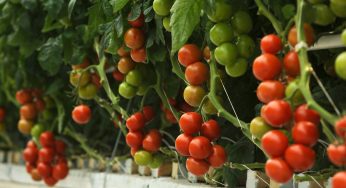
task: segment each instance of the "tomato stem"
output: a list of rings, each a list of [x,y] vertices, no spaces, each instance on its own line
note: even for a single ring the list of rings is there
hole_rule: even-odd
[[[268,10],[261,0],[255,0],[255,2],[258,7],[258,9],[259,13],[266,17],[272,24],[276,32],[281,35],[283,31],[283,28],[281,22]],[[283,36],[280,37],[283,38]]]

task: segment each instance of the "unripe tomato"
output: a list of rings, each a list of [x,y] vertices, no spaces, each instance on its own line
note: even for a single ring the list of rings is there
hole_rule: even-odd
[[[292,129],[292,136],[295,143],[300,144],[302,144],[311,147],[315,145],[319,137],[319,131],[316,125],[311,122],[305,121],[301,121],[297,123],[296,123]]]
[[[236,32],[240,34],[244,34],[248,33],[252,30],[253,24],[251,16],[247,12],[243,11],[239,11],[235,13],[235,14],[232,18],[231,23],[233,27],[236,31]]]
[[[145,106],[142,108],[142,112],[144,116],[145,121],[148,122],[152,120],[155,116],[155,112],[152,106]]]
[[[271,101],[278,99],[283,99],[285,95],[285,86],[279,81],[268,80],[260,83],[257,89],[257,96],[260,101],[264,103],[268,103]]]
[[[307,105],[305,103],[297,108],[296,109],[294,113],[294,118],[296,122],[304,121],[308,121],[314,123],[312,124],[318,125],[320,122],[320,116],[315,110],[309,109]]]
[[[346,11],[345,13],[346,6],[346,2],[342,0],[330,0],[330,7],[334,14],[339,17],[344,18],[346,17]]]
[[[206,92],[203,87],[198,86],[194,86],[188,85],[184,90],[184,94],[183,92],[184,99],[189,105],[194,107],[198,107],[206,94]]]
[[[276,78],[281,72],[281,63],[279,59],[274,55],[270,54],[262,54],[255,59],[253,65],[253,73],[254,75],[257,79],[262,81],[267,80],[272,80]]]
[[[340,167],[346,165],[346,146],[345,144],[339,145],[330,144],[327,149],[327,154],[330,161],[335,165]]]
[[[215,58],[218,63],[225,66],[229,65],[233,63],[234,63],[238,56],[238,51],[237,46],[231,43],[223,43],[215,49]]]
[[[23,154],[23,159],[27,162],[31,163],[35,163],[37,161],[38,157],[38,151],[36,147],[32,147],[30,148],[28,147],[24,149]]]
[[[247,70],[248,64],[247,60],[243,58],[237,58],[234,63],[233,63],[226,65],[226,71],[227,75],[231,76],[232,77],[239,77],[245,74],[246,70]]]
[[[186,112],[188,113],[184,113],[180,118],[179,123],[180,128],[182,129],[184,133],[191,135],[196,133],[200,131],[203,121],[202,116],[199,114],[195,112]]]
[[[148,167],[152,169],[156,169],[160,167],[164,161],[164,159],[162,155],[160,154],[155,154],[152,159],[152,160],[148,165]]]
[[[30,91],[28,90],[23,89],[16,92],[16,100],[17,100],[19,104],[24,105],[24,104],[32,101],[32,96]]]
[[[132,98],[136,95],[137,89],[131,85],[126,82],[122,82],[119,86],[119,87],[118,91],[121,96],[127,99],[131,99]]]
[[[82,87],[86,85],[90,82],[91,78],[90,73],[88,72],[79,73],[77,72],[71,72],[70,75],[70,83],[75,87]]]
[[[42,178],[50,177],[52,174],[52,167],[48,164],[43,162],[39,162],[37,166],[38,173],[39,173]]]
[[[258,139],[262,139],[263,135],[269,131],[272,130],[272,127],[266,123],[264,119],[261,117],[255,117],[250,123],[250,133],[255,137]]]
[[[146,121],[144,115],[140,112],[138,112],[134,114],[129,117],[126,121],[126,125],[128,129],[132,132],[138,131],[142,129],[142,127],[143,129]]]
[[[337,135],[344,139],[346,139],[346,116],[344,116],[335,123],[335,131]]]
[[[72,69],[75,70],[87,68],[90,64],[90,62],[88,58],[86,57],[85,57],[82,62],[82,63],[72,65]]]
[[[132,148],[140,148],[142,145],[143,138],[143,134],[140,132],[129,132],[126,136],[126,141],[127,145],[131,147]]]
[[[153,3],[153,9],[157,15],[162,16],[166,16],[170,14],[170,10],[174,2],[173,0],[154,0]]]
[[[282,50],[282,44],[281,40],[277,35],[273,34],[270,34],[265,36],[261,39],[260,46],[263,54],[264,53],[277,54],[278,52]]]
[[[292,169],[296,172],[301,172],[306,171],[312,168],[315,162],[315,160],[316,156],[315,151],[308,147],[300,144],[293,144],[288,147],[285,152],[285,159],[286,161]]]
[[[142,142],[143,149],[150,152],[155,152],[159,150],[161,145],[161,133],[156,129],[151,129],[144,138]]]
[[[141,63],[145,63],[147,58],[146,52],[146,48],[144,47],[137,49],[133,49],[130,51],[131,57],[134,62]]]
[[[179,63],[185,67],[186,67],[191,64],[196,62],[200,61],[202,54],[202,53],[198,47],[194,44],[185,44],[178,52],[178,57]]]
[[[152,161],[153,157],[152,158],[152,154],[147,151],[141,150],[142,151],[137,151],[134,156],[134,159],[137,165],[141,166],[145,166],[149,165]]]
[[[215,0],[214,7],[215,5],[214,9],[210,9],[207,11],[207,15],[210,20],[214,22],[219,22],[224,21],[229,19],[233,13],[233,9],[231,5],[231,4],[224,0]]]
[[[201,176],[207,173],[209,169],[210,165],[204,160],[196,159],[192,157],[189,157],[186,162],[186,167],[189,172],[197,176]]]
[[[52,148],[44,147],[46,148],[41,148],[39,151],[39,160],[42,162],[47,163],[51,163],[53,161],[54,157],[54,150]]]
[[[221,130],[219,125],[218,122],[212,119],[208,121],[207,121],[202,124],[200,132],[201,132],[201,135],[206,137],[212,141],[213,140],[218,139],[221,135]]]
[[[289,122],[292,116],[291,112],[291,108],[289,103],[283,100],[275,100],[268,103],[268,104],[263,106],[261,110],[261,115],[265,120],[268,124],[274,127],[281,127],[285,124]]]
[[[211,167],[216,168],[222,167],[222,166],[227,160],[227,155],[225,150],[224,147],[223,147],[219,145],[214,145],[212,149],[212,153],[211,154],[208,158],[207,160]]]
[[[170,17],[166,17],[164,18],[163,19],[163,25],[166,31],[171,32],[170,19]]]
[[[132,49],[138,49],[142,47],[145,43],[145,37],[143,31],[137,28],[129,28],[124,35],[124,41],[127,47],[131,48]]]
[[[26,104],[22,106],[21,105],[20,111],[20,115],[22,119],[31,120],[35,119],[37,115],[37,111],[34,103],[28,103]]]
[[[98,89],[96,85],[92,83],[91,83],[87,84],[87,85],[83,87],[79,87],[78,90],[78,96],[82,99],[86,100],[90,100],[94,98],[97,94]]]
[[[81,125],[86,124],[90,121],[91,115],[91,109],[86,105],[79,105],[74,108],[72,112],[72,118],[76,123]]]
[[[236,45],[238,49],[239,55],[244,58],[250,58],[253,54],[256,47],[254,40],[252,38],[245,34],[241,35],[240,35],[237,40]]]
[[[117,51],[117,54],[121,57],[129,56],[130,53],[129,52],[123,44]]]
[[[222,44],[227,42],[231,42],[234,36],[233,31],[233,30],[230,24],[224,23],[221,22],[214,25],[210,30],[210,38],[211,42],[217,46],[219,46]]]
[[[140,17],[139,15],[136,19],[132,20],[127,20],[129,21],[127,22],[133,27],[140,27],[144,26],[144,16],[142,12],[140,15]],[[129,19],[130,13],[128,16],[128,19]]]
[[[342,172],[337,172],[332,178],[332,188],[344,188],[346,184],[346,171],[340,171]]]
[[[313,5],[313,9],[315,13],[314,16],[314,23],[318,25],[325,26],[326,26],[335,22],[336,17],[332,11],[330,9],[328,5],[324,4],[320,3],[322,4],[317,4]]]
[[[18,123],[17,127],[19,131],[20,132],[25,135],[29,135],[31,131],[33,124],[33,122],[28,120],[22,119],[20,119]]]
[[[0,122],[3,122],[5,118],[6,113],[5,109],[0,107]]]
[[[128,73],[126,76],[125,81],[129,84],[133,86],[139,87],[142,83],[143,78],[142,74],[138,69],[134,69],[129,72]]]
[[[203,136],[198,136],[194,138],[193,138],[189,145],[189,152],[192,157],[196,159],[205,159],[208,157],[209,157],[212,152],[212,146],[209,139]]]
[[[176,139],[175,142],[175,146],[176,150],[180,155],[185,156],[190,156],[189,149],[189,145],[193,138],[194,137],[185,133],[182,133],[184,134],[180,134]]]
[[[118,63],[118,66],[117,67],[120,73],[121,72],[123,74],[127,74],[130,70],[134,69],[135,65],[131,59],[132,58],[127,57],[124,57],[120,58],[120,59]]]
[[[287,137],[282,131],[278,130],[271,130],[264,134],[261,140],[261,144],[264,151],[272,158],[280,157],[283,156],[285,151],[288,146],[288,139]]]
[[[53,168],[52,175],[54,179],[61,180],[66,178],[68,174],[69,170],[69,169],[66,163],[60,163],[56,164]]]
[[[48,186],[52,187],[53,186],[59,181],[52,177],[47,177],[43,179],[45,184]]]
[[[304,30],[306,43],[310,46],[314,43],[315,40],[314,31],[310,24],[304,24]],[[290,30],[288,36],[288,40],[289,44],[293,47],[295,47],[298,41],[297,36],[297,30],[295,26],[293,26]]]
[[[267,175],[268,176],[273,180],[276,182],[281,183],[285,183],[292,179],[293,173],[293,171],[286,161],[280,158],[273,158],[275,159],[270,159],[266,162],[265,167],[265,171]]]
[[[210,115],[215,114],[219,113],[218,112],[218,111],[209,99],[208,98],[204,104],[203,104],[202,108],[203,112]]]
[[[294,77],[298,76],[300,73],[300,65],[298,56],[297,52],[293,51],[289,51],[284,57],[283,61],[284,65],[284,69],[285,69],[287,75]]]
[[[115,80],[119,82],[123,81],[125,76],[124,77],[124,73],[123,75],[119,70],[116,70],[112,72],[112,75]]]
[[[292,105],[293,106],[302,105],[300,104],[305,103],[305,100],[303,95],[298,85],[299,80],[298,79],[291,81],[287,86],[285,92],[285,96],[288,98]]]
[[[335,61],[335,69],[337,76],[341,78],[342,79],[346,80],[346,52],[342,52],[342,53],[338,55]]]
[[[203,63],[199,62],[197,62],[187,66],[187,67],[185,71],[185,77],[189,84],[194,85],[201,85],[207,81],[209,77],[209,71],[208,66]]]

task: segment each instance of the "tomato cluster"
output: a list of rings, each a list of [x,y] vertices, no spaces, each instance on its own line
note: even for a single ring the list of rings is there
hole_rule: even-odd
[[[100,78],[96,73],[91,73],[87,70],[83,70],[86,68],[90,65],[89,59],[85,58],[82,63],[77,65],[73,65],[72,68],[73,69],[70,74],[70,83],[75,87],[78,89],[78,94],[79,98],[86,100],[90,100],[94,98],[97,94],[99,88],[101,87]]]
[[[1,107],[0,108],[0,133],[4,132],[5,130],[5,126],[4,122],[6,114],[6,112],[5,108]]]
[[[184,132],[176,138],[175,144],[176,150],[180,155],[188,157],[186,163],[186,167],[188,171],[195,175],[200,176],[206,174],[208,171],[210,166],[214,168],[218,168],[222,166],[227,160],[227,155],[225,150],[222,146],[215,144],[213,146],[212,142],[220,137],[221,131],[217,121],[213,120],[210,120],[203,123],[203,120],[201,115],[195,112],[188,112],[183,114],[180,118],[179,123],[180,129]],[[202,136],[194,136],[198,134]]]
[[[39,149],[37,145],[32,140],[28,142],[26,147],[23,152],[23,157],[26,163],[26,170],[31,176],[34,181],[39,181],[43,180],[47,186],[54,186],[58,181],[66,178],[69,172],[69,168],[65,156],[66,144],[61,140],[55,140],[53,132],[46,131],[41,134],[39,139],[40,145],[43,147]]]
[[[20,119],[18,123],[18,129],[21,133],[26,135],[30,134],[30,133],[39,113],[44,111],[46,106],[46,104],[42,97],[42,91],[39,89],[23,89],[16,92],[16,98],[17,102],[21,105],[20,110]]]

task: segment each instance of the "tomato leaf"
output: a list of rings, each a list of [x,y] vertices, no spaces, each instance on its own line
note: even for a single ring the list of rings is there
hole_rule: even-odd
[[[128,17],[128,21],[132,21],[137,19],[141,14],[142,10],[141,9],[141,4],[134,4],[132,7],[131,11]]]
[[[202,0],[187,1],[185,0],[176,0],[174,4],[171,9],[172,14],[171,18],[172,36],[172,53],[175,53],[179,48],[185,44],[195,28],[200,21],[200,16],[201,10],[203,6],[204,1]]]
[[[48,72],[48,74],[52,76],[57,74],[63,62],[63,57],[62,55],[63,51],[62,46],[63,48],[61,36],[54,38],[49,38],[47,42],[44,45],[40,47],[39,52],[38,58],[40,66],[42,67],[42,69]]]
[[[122,9],[122,8],[126,6],[126,4],[130,1],[128,0],[113,0],[111,4],[112,4],[113,8],[113,12],[117,12]]]
[[[21,0],[21,5],[22,3],[23,7],[29,10],[34,10],[37,6],[37,0]]]
[[[53,18],[57,18],[58,15],[64,4],[64,0],[43,0],[45,1],[41,1],[43,5],[44,10],[45,10],[49,13],[47,14]]]
[[[77,0],[70,0],[68,6],[68,17],[70,20],[72,13],[72,12],[74,8],[76,1]]]

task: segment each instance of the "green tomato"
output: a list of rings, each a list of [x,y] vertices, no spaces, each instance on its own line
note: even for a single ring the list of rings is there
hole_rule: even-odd
[[[297,106],[304,103],[305,101],[304,97],[299,88],[298,84],[299,80],[297,79],[295,80],[290,82],[287,86],[285,90],[285,96],[289,98],[289,100],[293,106]]]
[[[218,63],[225,66],[229,65],[234,63],[238,56],[238,51],[237,46],[231,43],[223,43],[223,44],[216,48],[215,51],[215,57]]]
[[[315,16],[314,23],[318,25],[325,26],[330,25],[328,24],[334,23],[336,18],[335,16],[328,6],[324,4],[316,4],[312,6],[315,12]]]
[[[338,55],[335,61],[335,69],[336,73],[338,76],[339,77],[345,80],[346,80],[346,52],[342,52],[342,53]]]
[[[218,112],[218,111],[209,99],[208,98],[204,104],[203,104],[202,108],[203,112],[209,115],[217,114]]]
[[[149,168],[154,169],[159,168],[162,164],[164,161],[164,159],[162,155],[160,154],[155,154],[152,159],[150,163],[148,165]]]
[[[255,48],[255,43],[253,39],[250,36],[246,35],[240,35],[238,38],[236,45],[237,45],[239,53],[240,56],[245,58],[249,58],[253,55]]]
[[[330,0],[330,7],[334,14],[339,17],[344,18],[346,18],[346,1],[344,0]]]
[[[153,159],[152,154],[146,151],[142,150],[141,151],[137,151],[134,156],[134,159],[137,165],[141,166],[145,166],[151,163],[152,159]]]
[[[255,117],[250,123],[250,133],[255,137],[260,140],[263,136],[264,134],[273,129],[270,125],[268,125],[262,117]]]
[[[142,74],[140,70],[135,69],[128,72],[128,74],[126,76],[126,81],[127,83],[132,85],[138,87],[142,84],[142,80],[143,78]]]
[[[173,0],[154,0],[153,3],[153,8],[156,14],[160,16],[166,16],[170,14],[170,10],[174,2]]]
[[[166,30],[166,31],[171,32],[170,19],[169,17],[165,17],[164,19],[163,17],[163,25]]]
[[[127,99],[131,99],[132,98],[136,95],[137,89],[136,87],[135,89],[135,87],[131,85],[126,82],[122,82],[119,86],[119,87],[118,91],[121,96]]]
[[[237,12],[236,12],[231,21],[231,23],[233,27],[237,32],[239,34],[248,33],[252,30],[253,24],[251,16],[246,12],[244,11],[239,11]]]
[[[210,39],[216,46],[220,46],[223,43],[227,42],[231,42],[232,38],[234,37],[233,30],[230,24],[224,23],[217,23],[211,28],[210,33]]]
[[[98,89],[97,86],[92,83],[91,83],[87,84],[87,85],[83,87],[79,87],[78,92],[79,97],[82,99],[86,100],[90,100],[94,98],[97,94]]]
[[[248,64],[247,60],[243,58],[238,58],[235,62],[235,63],[227,65],[226,68],[226,72],[229,76],[234,77],[239,77],[245,74],[246,70],[247,70]]]
[[[341,38],[344,45],[346,46],[346,29],[344,29],[341,35]]]
[[[149,88],[149,86],[147,85],[142,85],[140,86],[139,86],[136,94],[139,96],[144,96],[147,91]]]
[[[219,22],[224,21],[229,19],[233,13],[233,9],[231,5],[224,0],[215,0],[214,6],[215,4],[214,11],[213,9],[209,9],[207,12],[207,15],[210,20],[214,22]]]
[[[41,124],[37,124],[33,126],[31,130],[31,136],[37,139],[38,139],[42,132],[46,131],[45,130],[44,126]]]
[[[86,72],[80,73],[75,72],[71,72],[70,75],[70,83],[75,87],[79,86],[82,87],[86,85],[90,82],[91,78],[90,73]]]

